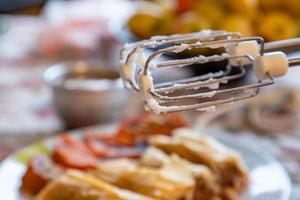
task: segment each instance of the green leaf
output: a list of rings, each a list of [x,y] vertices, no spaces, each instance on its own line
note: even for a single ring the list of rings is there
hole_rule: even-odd
[[[35,156],[40,154],[49,155],[50,153],[50,149],[44,143],[40,142],[29,146],[17,152],[14,157],[16,160],[22,163],[28,163],[29,160]]]

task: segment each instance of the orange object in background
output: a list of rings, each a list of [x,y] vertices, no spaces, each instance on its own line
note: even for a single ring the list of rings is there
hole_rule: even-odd
[[[170,0],[169,3],[160,3],[165,1],[144,0],[139,2],[148,6],[141,6],[128,20],[128,27],[132,33],[140,39],[145,39],[155,35],[165,35],[181,33],[187,33],[200,31],[204,29],[221,30],[232,32],[239,32],[244,36],[261,36],[267,41],[273,41],[296,37],[300,37],[300,28],[299,24],[300,20],[300,0],[241,0],[237,1],[229,0]],[[155,15],[151,12],[145,12],[151,9],[156,10],[166,14]],[[162,30],[161,26],[165,27]]]
[[[182,13],[187,11],[191,9],[192,9],[196,2],[196,0],[177,0],[176,9],[177,13]]]

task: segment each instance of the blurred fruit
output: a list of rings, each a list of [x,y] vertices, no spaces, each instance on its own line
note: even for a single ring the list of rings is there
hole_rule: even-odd
[[[234,32],[241,32],[243,36],[251,36],[255,35],[264,37],[269,41],[288,38],[297,36],[300,29],[300,0],[241,0],[237,1],[231,0],[147,0],[138,1],[139,5],[137,13],[129,20],[128,25],[132,32],[137,36],[141,38],[147,38],[154,35],[166,35],[174,33],[188,33],[198,31],[204,29],[221,29]]]
[[[264,10],[272,10],[277,9],[282,7],[284,0],[259,0],[259,6]],[[299,0],[295,0],[297,1]]]
[[[300,0],[285,0],[284,3],[285,8],[292,14],[299,16],[300,14]]]
[[[156,34],[161,35],[167,35],[172,33],[172,29],[174,24],[175,24],[176,18],[176,13],[171,9],[166,9],[166,10],[160,20],[158,24],[157,25],[156,30]]]
[[[158,17],[145,12],[138,12],[130,18],[128,22],[128,26],[133,33],[137,36],[143,38],[148,38],[155,34],[157,27],[158,24],[160,19]]]
[[[228,17],[227,17],[219,27],[219,29],[224,30],[231,32],[239,32],[244,36],[252,36],[254,35],[252,27],[252,23],[250,19],[240,15],[232,15]]]
[[[296,37],[298,33],[298,30],[296,22],[288,15],[284,13],[280,12],[273,12],[264,16],[262,23],[259,24],[258,29],[258,33],[267,40],[269,41],[285,39]]]
[[[204,17],[194,12],[190,11],[179,16],[176,23],[175,24],[176,27],[173,29],[175,33],[187,33],[199,31],[203,29],[210,29],[211,27],[211,23]]]
[[[241,0],[237,1],[231,0],[224,0],[225,3],[234,11],[242,15],[244,15],[248,17],[254,17],[258,9],[259,2],[257,1],[259,0]]]
[[[162,7],[166,9],[170,9],[175,10],[176,6],[177,3],[173,0],[153,0],[153,2]]]
[[[191,10],[197,1],[198,0],[176,0],[176,9],[177,13],[181,13]]]
[[[170,29],[170,25],[165,27],[161,24],[167,25],[171,22],[165,24],[164,19],[168,22],[170,17],[165,17],[170,15],[169,14],[169,10],[170,11],[174,12],[174,8],[163,6],[157,3],[146,1],[139,1],[137,4],[137,12],[128,20],[127,24],[129,28],[134,34],[136,36],[142,38],[148,38],[154,35],[160,34],[162,32],[166,32],[163,30],[159,30],[163,28],[162,27],[165,29]]]
[[[194,10],[199,14],[203,15],[205,17],[214,25],[219,24],[222,20],[225,14],[225,11],[224,6],[220,1],[212,0],[206,0],[202,1],[198,1],[198,2],[195,6]]]

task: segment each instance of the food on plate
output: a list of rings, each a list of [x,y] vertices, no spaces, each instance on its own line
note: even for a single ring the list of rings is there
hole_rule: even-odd
[[[160,134],[167,135],[171,135],[172,131],[175,129],[182,127],[186,127],[187,125],[185,119],[181,116],[177,114],[156,115],[144,114],[137,118],[129,120],[124,120],[121,124],[118,131],[117,130],[117,135],[133,135],[135,139],[135,142],[143,142],[147,140],[151,136]]]
[[[52,153],[53,160],[63,166],[63,167],[70,168],[82,169],[95,168],[97,164],[97,159],[89,150],[79,149],[75,146],[71,146],[63,144],[64,145],[57,145],[53,150],[53,155]]]
[[[144,167],[139,167],[132,163],[128,162],[124,162],[121,164],[117,161],[111,161],[114,163],[108,163],[100,164],[97,169],[93,173],[100,179],[110,183],[121,188],[129,190],[155,198],[165,200],[172,200],[185,199],[185,196],[190,194],[192,185],[176,181],[173,180],[164,176],[160,171],[161,170]]]
[[[244,165],[241,160],[240,156],[235,152],[227,147],[210,138],[199,135],[193,131],[186,129],[177,129],[172,137],[166,136],[156,136],[150,139],[150,144],[151,144],[168,154],[172,154],[174,153],[191,162],[196,163],[202,164],[207,166],[214,172],[217,177],[217,180],[220,185],[220,195],[225,199],[235,199],[237,194],[238,194],[246,188],[247,182],[247,171]]]
[[[115,133],[104,133],[100,130],[96,129],[85,131],[83,138],[76,138],[66,133],[61,135],[53,146],[50,157],[39,156],[31,160],[23,177],[22,185],[20,189],[25,193],[32,194],[38,193],[52,178],[52,174],[60,169],[75,169],[84,170],[96,168],[99,161],[109,158],[138,158],[142,153],[147,142],[147,138],[153,135],[160,134],[165,134],[170,135],[173,129],[186,126],[185,118],[177,114],[170,114],[163,116],[157,116],[149,114],[143,114],[135,118],[125,120],[120,124]],[[53,173],[44,173],[44,169],[53,169]]]
[[[59,142],[54,147],[52,155],[53,160],[66,168],[85,169],[95,168],[98,162],[99,158],[109,158],[124,157],[137,158],[141,153],[141,146],[146,142],[148,137],[157,134],[165,134],[170,135],[172,130],[186,125],[185,120],[179,115],[175,114],[171,114],[163,116],[157,116],[149,114],[144,114],[136,118],[122,121],[117,130],[114,134],[102,134],[96,131],[87,131],[83,141],[73,138],[66,134],[61,136]]]
[[[148,146],[140,159],[133,159],[124,158],[105,160],[98,163],[96,168],[88,170],[84,172],[76,172],[74,177],[74,172],[67,170],[64,176],[57,178],[45,187],[39,195],[39,199],[64,199],[68,195],[78,199],[85,199],[94,193],[98,199],[102,195],[113,195],[106,198],[118,198],[118,191],[129,191],[134,194],[138,194],[151,199],[172,200],[201,200],[222,199],[226,200],[237,199],[238,195],[245,189],[247,180],[247,172],[239,156],[232,150],[222,145],[213,139],[202,136],[195,135],[194,131],[187,129],[175,130],[175,136],[157,135],[150,139],[154,146]],[[164,148],[160,145],[162,140],[180,140],[179,143],[182,142],[188,146],[191,153],[185,154],[190,151],[179,150],[174,143],[171,151],[167,150],[169,147]],[[60,187],[69,192],[68,194],[60,194],[58,191]],[[164,143],[164,145],[172,145],[170,141],[169,144]],[[126,199],[126,195],[121,197]]]
[[[187,128],[182,128],[185,124],[184,120],[177,114],[172,114],[157,116],[147,114],[121,123],[114,134],[100,134],[90,130],[82,137],[76,137],[65,134],[58,139],[53,146],[51,155],[42,160],[44,162],[36,162],[37,158],[33,159],[24,175],[21,191],[36,197],[40,200],[89,200],[93,199],[150,200],[235,200],[245,190],[247,183],[247,172],[241,159],[237,153],[213,139],[208,137],[198,135],[198,133]],[[122,137],[129,137],[131,142],[127,143],[119,139],[120,130],[125,133]]]
[[[41,189],[45,187],[50,181],[56,178],[62,174],[63,170],[47,157],[45,156],[39,155],[31,160],[28,165],[28,169],[27,170],[22,178],[22,183],[20,189],[20,190],[29,195],[38,193]]]
[[[97,200],[101,199],[110,200],[156,200],[153,198],[148,197],[129,191],[120,189],[93,177],[83,172],[77,171],[67,171],[63,176],[56,180],[52,182],[38,195],[37,200],[69,200],[73,199],[80,200]]]
[[[226,31],[236,31],[240,32],[246,36],[260,36],[264,37],[266,41],[270,41],[284,39],[299,36],[300,32],[299,24],[300,13],[299,15],[300,3],[298,0],[241,0],[238,2],[230,0],[169,0],[167,7],[163,0],[154,0],[150,1],[139,1],[137,5],[143,5],[147,4],[149,6],[137,6],[137,11],[129,19],[127,24],[131,32],[138,37],[145,39],[155,35],[164,35],[199,31],[202,29],[214,29],[218,30],[223,29]],[[148,14],[146,18],[140,13],[150,13],[155,13],[154,18]],[[146,19],[151,17],[151,20]],[[274,16],[273,18],[268,16]]]
[[[166,154],[161,150],[155,147],[151,146],[147,148],[141,157],[139,161],[141,166],[156,167],[161,167],[164,163],[168,162],[169,158],[167,154]]]
[[[170,200],[206,200],[217,199],[232,200],[237,199],[239,195],[245,188],[247,184],[247,172],[241,159],[234,151],[210,138],[198,135],[190,129],[180,129],[175,131],[174,136],[158,135],[154,136],[149,140],[154,146],[147,147],[140,159],[133,159],[123,158],[106,160],[99,162],[96,168],[81,172],[80,178],[75,180],[81,180],[80,184],[86,184],[88,180],[90,186],[96,184],[106,196],[107,189],[110,193],[114,187],[113,193],[117,194],[115,190],[128,191],[151,199]],[[70,176],[68,170],[65,175],[53,181],[41,192],[39,196],[46,196],[51,200],[53,193],[57,192],[57,184],[60,185],[66,176]],[[63,182],[64,186],[77,195],[89,194],[90,187],[74,186],[74,181],[69,181],[69,183]],[[178,141],[178,145],[188,145],[184,148],[178,147],[171,141]],[[161,146],[162,140],[164,144]]]
[[[183,159],[176,155],[171,156],[167,156],[168,160],[161,166],[155,168],[143,165],[139,165],[135,162],[122,159],[120,160],[107,161],[106,163],[101,163],[96,170],[92,171],[91,173],[102,180],[106,181],[116,186],[130,190],[149,196],[164,200],[192,199],[196,190],[200,192],[202,196],[200,199],[213,199],[216,194],[214,184],[214,177],[209,169],[205,166],[191,163]],[[203,183],[201,187],[195,188],[197,181]]]

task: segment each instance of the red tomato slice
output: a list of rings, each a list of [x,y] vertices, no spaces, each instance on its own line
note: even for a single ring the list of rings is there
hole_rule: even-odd
[[[90,148],[90,149],[94,154],[95,155],[99,158],[105,158],[109,156],[109,147],[101,142],[102,141],[98,141],[93,139],[87,139],[86,142],[87,147]]]
[[[36,194],[46,186],[49,181],[50,181],[48,177],[44,176],[37,168],[40,166],[36,166],[34,160],[30,161],[30,162],[26,171],[22,178],[22,184],[20,189],[24,192],[32,195]]]
[[[89,151],[85,151],[81,149],[71,146],[63,145],[59,145],[54,148],[52,156],[54,161],[63,166],[67,168],[72,168],[84,170],[86,169],[95,168],[97,165],[98,161],[96,157],[91,153]]]

